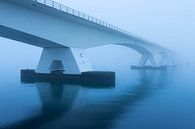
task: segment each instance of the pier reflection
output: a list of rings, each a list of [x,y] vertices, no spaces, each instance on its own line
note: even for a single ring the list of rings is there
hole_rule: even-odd
[[[38,128],[53,129],[55,128],[60,129],[105,129],[112,128],[116,119],[128,109],[133,108],[138,102],[142,102],[147,98],[154,95],[157,91],[165,88],[166,86],[165,84],[169,75],[167,71],[137,71],[139,75],[136,85],[131,85],[127,88],[121,93],[115,88],[105,87],[99,88],[89,87],[83,87],[80,85],[70,85],[64,84],[60,82],[46,83],[36,83],[36,87],[42,104],[42,112],[36,116],[31,118],[26,119],[7,126],[7,128],[22,129],[40,129]]]

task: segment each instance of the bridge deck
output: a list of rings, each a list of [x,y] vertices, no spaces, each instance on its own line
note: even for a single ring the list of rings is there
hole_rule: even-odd
[[[53,13],[54,12],[57,13],[56,10],[66,14],[71,15],[74,17],[79,18],[88,22],[91,22],[92,23],[108,29],[111,30],[133,37],[135,37],[141,39],[143,38],[139,37],[136,35],[127,31],[124,29],[116,26],[109,23],[96,18],[87,14],[74,9],[59,3],[52,0],[15,0],[17,1],[9,0],[5,0],[8,1],[13,2],[19,4],[32,6],[32,5],[40,8],[40,10],[42,11],[44,10],[41,10],[43,7],[45,10],[46,11],[50,11],[46,9],[49,8],[51,8]],[[86,23],[88,24],[90,23]]]
[[[86,20],[102,26],[110,29],[114,29],[113,30],[121,32],[121,33],[130,34],[130,33],[123,29],[115,26],[111,24],[104,21],[98,19],[94,17],[87,14],[81,12],[74,9],[61,4],[52,0],[30,0],[33,1],[36,3],[42,4],[56,9],[72,15]]]
[[[55,48],[60,46],[80,48],[86,48],[110,44],[134,44],[142,46],[143,44],[150,49],[156,49],[162,50],[163,47],[141,38],[122,29],[103,21],[83,13],[75,10],[53,1],[54,0],[3,0],[2,5],[1,13],[2,17],[8,15],[14,15],[16,16],[4,19],[0,22],[2,32],[1,36],[24,42],[37,46],[42,47],[51,47],[53,43]],[[22,34],[26,34],[28,38],[20,38]],[[5,35],[4,29],[9,30]],[[12,31],[17,32],[19,35],[13,35],[17,33],[12,33]],[[23,5],[17,7],[14,5]],[[45,39],[44,43],[40,43],[44,41]],[[7,2],[12,4],[5,3]],[[31,38],[33,35],[33,39]],[[22,23],[25,22],[25,24]]]

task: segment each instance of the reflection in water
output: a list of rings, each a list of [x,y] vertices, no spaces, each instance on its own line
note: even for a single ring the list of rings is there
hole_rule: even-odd
[[[91,92],[82,94],[79,86],[70,85],[66,85],[62,83],[37,83],[36,85],[42,105],[42,112],[36,116],[28,119],[23,120],[8,126],[7,128],[24,129],[33,129],[37,128],[54,129],[54,128],[59,129],[65,129],[63,128],[72,129],[104,129],[111,128],[115,120],[128,109],[133,107],[137,102],[142,101],[146,98],[152,96],[155,92],[155,91],[163,89],[167,80],[168,71],[138,71],[139,77],[138,84],[134,86],[130,85],[122,94],[113,95],[102,97],[101,94],[101,90],[97,89],[95,93],[101,98],[85,97]],[[109,91],[114,89],[109,89]]]
[[[49,118],[54,119],[58,117],[64,112],[70,109],[78,93],[80,87],[74,86],[73,85],[71,86],[65,85],[65,86],[61,83],[50,84],[44,83],[37,83],[37,89],[39,93],[40,98],[42,105],[42,112],[43,120],[46,115],[47,119]],[[48,117],[51,116],[53,117]]]
[[[42,105],[42,112],[36,116],[31,118],[20,121],[14,124],[9,127],[5,127],[7,128],[22,129],[32,129],[37,128],[42,125],[46,123],[54,120],[57,119],[62,116],[64,112],[68,111],[71,107],[76,97],[80,87],[72,85],[71,86],[65,85],[65,86],[61,83],[47,84],[49,83],[37,83],[36,85]]]

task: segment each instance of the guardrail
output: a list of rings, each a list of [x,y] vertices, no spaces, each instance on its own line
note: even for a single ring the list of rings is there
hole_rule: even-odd
[[[108,23],[98,19],[89,15],[76,10],[61,4],[56,2],[52,0],[34,0],[32,1],[36,2],[49,6],[62,11],[75,16],[79,17],[92,22],[108,28],[113,30],[118,31],[122,33],[124,33],[128,35],[130,35],[130,33],[126,31],[125,30],[120,28]]]

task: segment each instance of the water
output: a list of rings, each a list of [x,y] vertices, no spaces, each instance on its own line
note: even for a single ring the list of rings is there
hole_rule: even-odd
[[[92,86],[72,85],[57,83],[50,84],[48,83],[24,84],[20,83],[20,75],[18,67],[9,69],[5,64],[1,69],[0,90],[0,129],[6,128],[9,129],[65,129],[195,129],[195,93],[194,95],[195,87],[194,77],[195,73],[191,67],[184,67],[176,68],[165,71],[133,71],[129,69],[121,69],[116,72],[116,85],[113,87],[100,86],[100,88]]]

